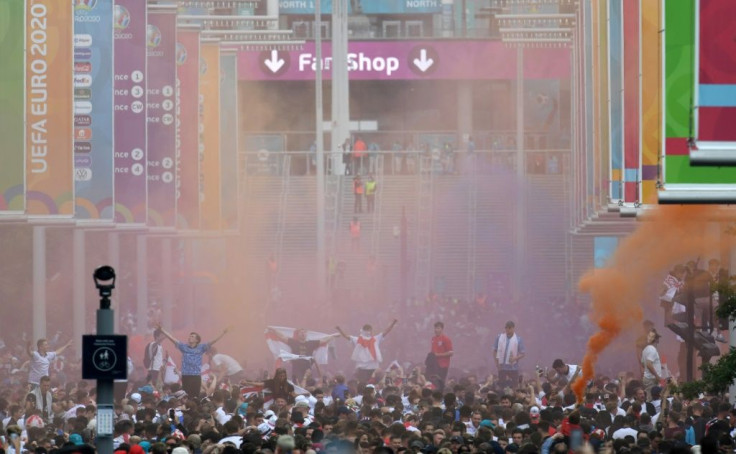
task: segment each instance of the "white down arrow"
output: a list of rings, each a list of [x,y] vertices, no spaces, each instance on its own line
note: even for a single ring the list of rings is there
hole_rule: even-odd
[[[420,58],[415,58],[413,61],[414,64],[420,71],[425,72],[434,64],[434,60],[432,58],[428,58],[426,49],[420,49]]]
[[[264,64],[274,73],[279,71],[285,63],[284,59],[278,58],[278,50],[271,50],[271,55],[270,59],[265,59]]]

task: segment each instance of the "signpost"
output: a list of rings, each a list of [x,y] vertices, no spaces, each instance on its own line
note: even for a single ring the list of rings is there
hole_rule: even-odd
[[[83,358],[82,371],[83,379],[88,380],[104,380],[127,379],[127,337],[123,335],[99,335],[83,335]]]

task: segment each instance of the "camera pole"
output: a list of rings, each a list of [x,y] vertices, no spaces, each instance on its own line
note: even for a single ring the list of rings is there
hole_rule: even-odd
[[[114,335],[114,312],[111,308],[111,302],[110,298],[114,284],[114,270],[110,267],[102,267],[95,270],[94,276],[96,284],[100,294],[100,306],[96,313],[97,331],[97,335]],[[112,408],[114,403],[114,383],[113,379],[97,379],[97,402],[98,406],[97,423],[99,429],[103,416],[100,412],[100,407],[105,408]],[[113,454],[113,435],[108,433],[100,434],[98,430],[96,446],[98,454]],[[100,271],[111,271],[113,280],[111,285],[102,285],[99,281],[109,276],[104,274]]]

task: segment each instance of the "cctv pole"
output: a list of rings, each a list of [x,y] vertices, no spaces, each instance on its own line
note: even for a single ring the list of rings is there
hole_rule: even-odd
[[[97,329],[97,335],[114,335],[114,312],[111,308],[111,302],[109,297],[101,292],[100,299],[100,306],[96,313]],[[97,418],[98,428],[101,423],[100,407],[105,408],[105,407],[112,408],[114,403],[114,381],[111,379],[97,379],[97,395],[98,413]],[[113,454],[113,438],[112,434],[98,435],[96,445],[98,454]]]

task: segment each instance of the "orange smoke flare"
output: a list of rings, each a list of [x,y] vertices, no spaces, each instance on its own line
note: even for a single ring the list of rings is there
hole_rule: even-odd
[[[598,327],[598,331],[590,337],[582,366],[582,375],[571,385],[578,402],[582,402],[586,385],[595,375],[595,365],[599,356],[621,332],[638,324],[643,319],[643,305],[659,302],[648,300],[647,288],[652,281],[664,277],[668,269],[676,264],[699,257],[713,256],[720,258],[722,252],[735,244],[734,235],[722,233],[722,228],[712,229],[715,218],[722,222],[736,219],[732,209],[725,210],[716,206],[659,206],[647,212],[644,221],[640,222],[635,232],[622,242],[605,268],[589,270],[579,281],[579,291],[591,294],[592,300],[590,319]]]

